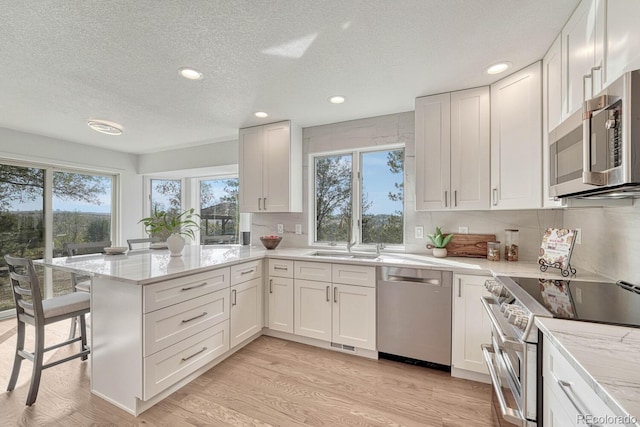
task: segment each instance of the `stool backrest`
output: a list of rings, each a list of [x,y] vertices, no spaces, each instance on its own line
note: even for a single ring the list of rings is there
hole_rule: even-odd
[[[40,319],[44,320],[41,291],[40,290],[39,281],[32,262],[30,259],[13,257],[9,255],[5,255],[5,259],[8,265],[10,276],[10,284],[14,299],[17,317],[21,318],[26,317],[31,318],[35,318],[36,324]],[[25,311],[26,309],[33,313],[33,316]]]
[[[77,243],[64,243],[64,254],[70,257],[81,254],[100,253],[104,253],[104,247],[111,247],[111,241],[106,240],[104,241],[93,242]]]

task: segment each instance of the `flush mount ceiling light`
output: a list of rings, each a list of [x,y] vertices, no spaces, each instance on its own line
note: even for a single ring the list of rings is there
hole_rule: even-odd
[[[503,72],[510,68],[512,64],[509,62],[501,62],[490,66],[486,69],[486,73],[489,74],[498,74]]]
[[[340,104],[345,102],[345,98],[342,96],[336,95],[338,96],[333,96],[329,98],[329,101],[334,104]]]
[[[199,80],[203,79],[203,75],[201,72],[189,67],[183,67],[178,70],[178,71],[181,76],[188,79],[193,80]]]
[[[268,114],[266,112],[258,111],[260,112],[255,112],[254,115],[259,118],[264,118],[268,117]]]
[[[123,132],[122,126],[116,123],[106,121],[102,120],[89,120],[87,123],[90,128],[98,132],[103,133],[109,135],[113,135],[117,136],[122,134]]]

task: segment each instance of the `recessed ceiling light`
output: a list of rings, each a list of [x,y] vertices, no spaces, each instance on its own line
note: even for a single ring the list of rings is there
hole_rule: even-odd
[[[90,128],[98,132],[110,135],[121,135],[123,132],[122,126],[116,123],[111,122],[102,120],[89,120],[87,123]]]
[[[509,62],[501,62],[493,65],[487,68],[486,73],[489,74],[498,74],[503,72],[507,70],[512,64]]]
[[[200,72],[194,69],[187,67],[183,67],[178,70],[179,74],[183,77],[192,80],[199,80],[203,79],[203,74]]]
[[[255,112],[254,115],[259,118],[264,118],[268,117],[268,114],[266,112],[258,111],[260,112]]]
[[[339,95],[337,96],[333,96],[329,98],[329,101],[332,103],[336,104],[340,104],[345,102],[345,98],[343,96],[339,96]]]

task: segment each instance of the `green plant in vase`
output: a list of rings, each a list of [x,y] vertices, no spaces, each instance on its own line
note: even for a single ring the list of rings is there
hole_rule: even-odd
[[[447,257],[447,251],[446,247],[454,236],[454,234],[449,234],[447,235],[443,234],[440,227],[436,227],[434,234],[428,234],[427,236],[432,243],[427,245],[427,249],[433,249],[433,255],[436,257]]]
[[[189,237],[194,240],[196,236],[195,232],[200,229],[200,224],[194,219],[200,220],[200,216],[193,208],[180,212],[171,212],[155,209],[152,216],[141,219],[138,223],[143,223],[145,227],[145,231],[152,236],[167,236],[167,244],[172,256],[180,256],[185,245],[185,241],[184,237]]]

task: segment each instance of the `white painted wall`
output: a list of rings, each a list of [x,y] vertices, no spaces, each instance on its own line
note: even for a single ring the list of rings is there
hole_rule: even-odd
[[[143,174],[148,174],[164,172],[190,170],[203,168],[206,169],[238,164],[238,140],[213,143],[203,143],[203,145],[153,153],[139,155],[137,169],[138,173]]]
[[[38,135],[21,132],[0,127],[0,160],[14,160],[53,166],[108,173],[118,175],[121,189],[119,203],[121,221],[119,229],[115,231],[114,243],[119,244],[125,241],[128,236],[139,235],[137,220],[142,217],[142,177],[136,173],[137,156],[113,150],[109,150]],[[106,135],[105,138],[114,138]]]

